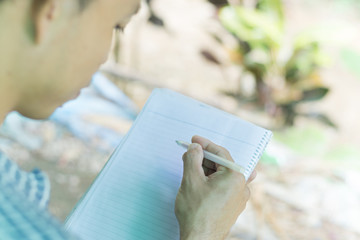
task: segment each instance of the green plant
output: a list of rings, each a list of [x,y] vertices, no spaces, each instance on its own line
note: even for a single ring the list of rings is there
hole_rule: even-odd
[[[334,127],[335,125],[329,118],[320,113],[315,113],[301,112],[297,106],[302,103],[321,100],[330,90],[324,86],[318,72],[322,66],[326,63],[326,59],[321,51],[320,42],[307,33],[300,34],[293,40],[291,48],[285,48],[285,32],[284,28],[285,24],[284,10],[283,5],[281,0],[259,0],[254,8],[245,7],[241,5],[227,5],[219,10],[219,19],[222,24],[236,39],[238,43],[237,47],[229,52],[232,59],[235,64],[243,68],[244,72],[252,76],[255,83],[255,87],[250,97],[257,105],[263,107],[267,113],[276,118],[279,124],[285,126],[293,125],[296,117],[299,116],[314,118],[324,123]],[[236,92],[227,92],[227,94],[237,98],[245,99],[241,86]]]

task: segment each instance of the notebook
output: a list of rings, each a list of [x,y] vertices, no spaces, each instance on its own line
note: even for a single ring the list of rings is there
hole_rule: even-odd
[[[179,240],[179,228],[174,212],[174,205],[178,189],[181,183],[183,167],[182,156],[185,150],[176,144],[176,140],[190,141],[193,135],[203,136],[228,149],[236,163],[242,166],[246,169],[244,176],[248,178],[261,156],[272,135],[271,131],[264,129],[225,112],[188,97],[167,89],[155,89],[130,130],[113,154],[97,178],[67,220],[65,225],[67,230],[86,240],[98,239],[155,240]]]

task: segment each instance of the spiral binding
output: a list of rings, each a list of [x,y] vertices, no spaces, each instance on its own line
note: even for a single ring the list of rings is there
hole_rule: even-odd
[[[254,169],[256,165],[263,153],[266,147],[272,136],[273,135],[271,131],[266,131],[262,137],[256,149],[251,158],[251,160],[246,169],[245,172],[246,180],[250,175],[250,174]]]

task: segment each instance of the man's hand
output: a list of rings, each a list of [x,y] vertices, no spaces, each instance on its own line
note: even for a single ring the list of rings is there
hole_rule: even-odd
[[[224,239],[235,222],[240,213],[245,209],[246,203],[250,196],[250,192],[244,177],[241,173],[238,173],[224,167],[203,159],[203,150],[206,150],[226,159],[233,161],[228,151],[204,138],[198,136],[194,136],[187,152],[183,155],[184,167],[184,172],[181,186],[176,199],[175,208],[175,213],[180,226],[180,240],[188,240],[192,239],[197,240],[201,239],[212,240]],[[249,182],[255,178],[255,173],[250,177]]]

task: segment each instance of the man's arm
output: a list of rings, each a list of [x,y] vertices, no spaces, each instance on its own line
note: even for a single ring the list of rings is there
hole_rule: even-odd
[[[201,239],[214,240],[225,239],[240,213],[245,209],[246,203],[250,195],[250,191],[243,175],[223,167],[207,161],[203,162],[203,150],[206,150],[229,160],[233,161],[228,151],[222,147],[217,145],[202,137],[194,136],[192,140],[193,144],[191,144],[187,152],[183,155],[184,167],[184,173],[181,186],[178,193],[175,206],[175,213],[180,226],[180,240],[196,240]],[[249,182],[255,178],[255,173],[250,178]]]

